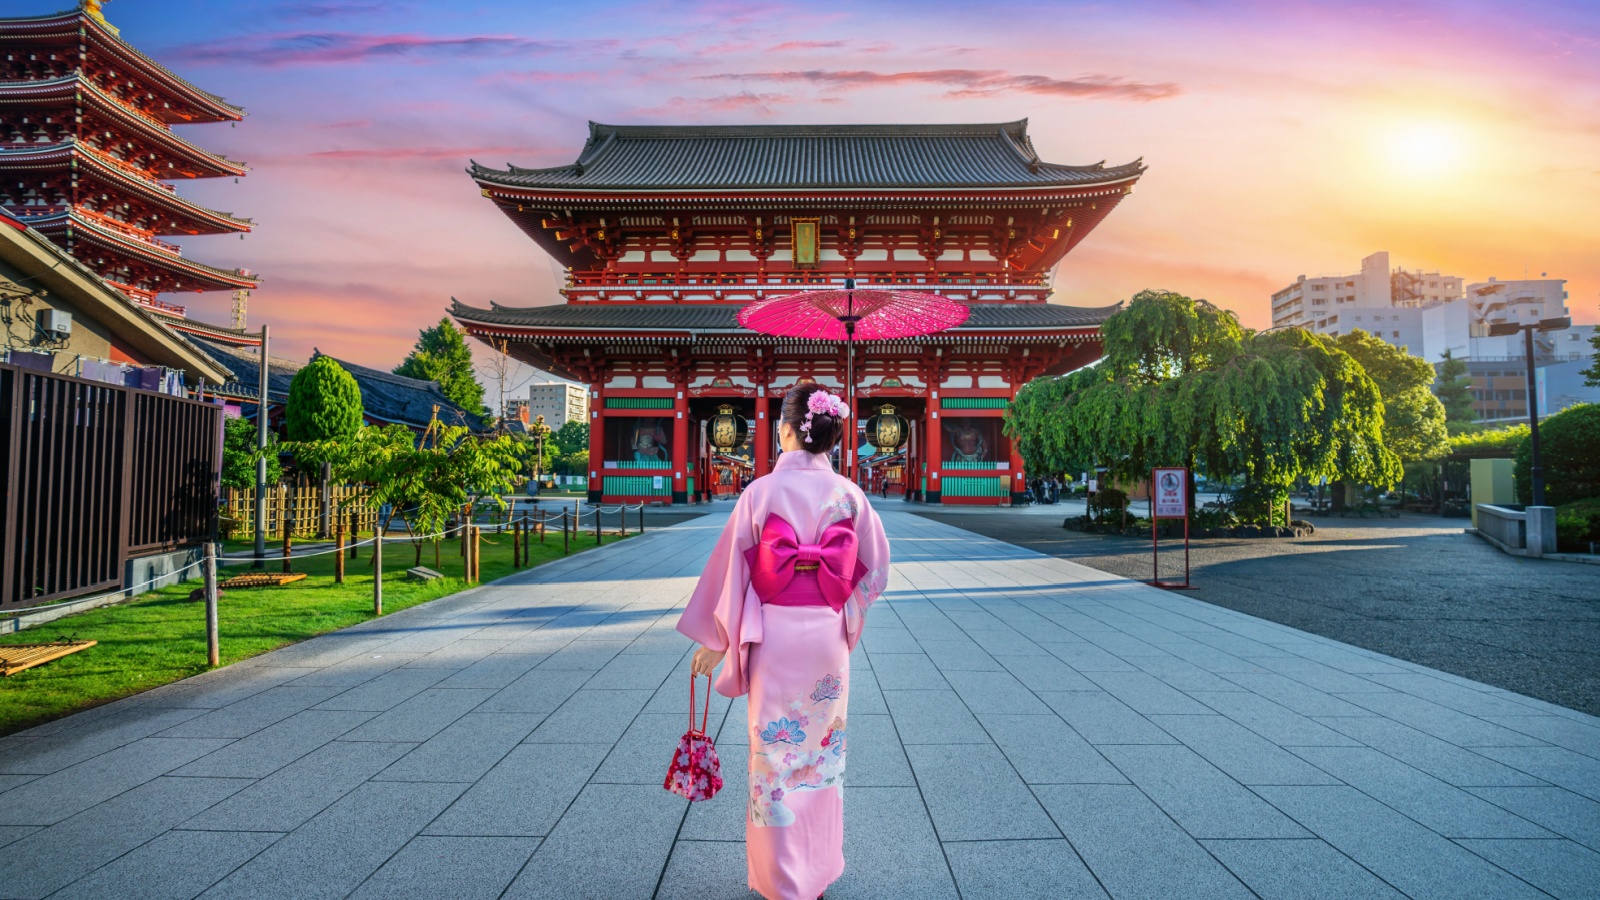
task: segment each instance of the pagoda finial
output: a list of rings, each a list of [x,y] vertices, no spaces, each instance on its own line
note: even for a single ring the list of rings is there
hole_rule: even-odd
[[[105,19],[102,10],[103,4],[110,0],[79,0],[79,8],[87,15],[92,18],[115,35],[120,35],[119,30]]]

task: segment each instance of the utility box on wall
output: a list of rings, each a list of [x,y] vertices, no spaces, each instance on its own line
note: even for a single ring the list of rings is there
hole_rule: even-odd
[[[1478,527],[1478,517],[1477,504],[1483,503],[1499,506],[1510,506],[1516,503],[1515,485],[1513,475],[1513,459],[1472,459],[1470,463],[1471,515],[1473,527]]]

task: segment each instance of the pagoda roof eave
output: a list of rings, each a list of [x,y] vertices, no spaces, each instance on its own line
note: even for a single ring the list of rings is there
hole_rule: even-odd
[[[63,26],[72,30],[60,37],[76,37],[79,29],[98,46],[142,72],[176,99],[186,101],[198,115],[194,118],[178,118],[173,121],[186,122],[211,121],[238,121],[246,114],[242,108],[199,88],[176,74],[125,41],[105,24],[80,8],[39,16],[12,17],[0,18],[0,41],[9,36],[7,32],[44,32],[47,37],[49,28]]]
[[[210,290],[252,289],[260,286],[260,278],[244,274],[242,270],[226,270],[204,264],[163,249],[105,227],[72,211],[55,215],[27,220],[25,224],[47,234],[72,228],[79,234],[115,252],[128,253],[169,272],[205,285]]]
[[[1041,160],[1034,149],[1024,119],[1017,122],[937,125],[616,126],[590,122],[590,135],[574,164],[553,167],[496,169],[471,162],[469,172],[483,187],[629,193],[687,191],[724,193],[757,190],[889,191],[900,190],[991,190],[1090,187],[1130,181],[1143,173],[1142,160],[1118,166],[1054,164]]]
[[[68,143],[35,147],[22,150],[0,149],[0,159],[12,172],[29,163],[41,168],[53,165],[70,165],[76,162],[95,175],[135,193],[148,202],[161,207],[172,214],[206,226],[205,230],[190,232],[157,231],[158,234],[224,234],[248,232],[255,226],[252,220],[236,217],[227,212],[211,210],[170,191],[137,177],[108,162],[97,153],[72,140]]]
[[[939,199],[1005,203],[1049,197],[1071,199],[1126,193],[1144,172],[1140,171],[1088,185],[998,185],[980,186],[944,185],[773,185],[756,188],[726,187],[675,187],[658,188],[618,186],[571,188],[524,186],[496,180],[472,171],[473,179],[485,196],[505,195],[508,199],[545,200],[555,203],[589,200],[630,201],[641,205],[665,202],[692,203],[701,198],[722,206],[733,200],[743,204],[765,200],[791,204],[798,198],[856,204],[875,201],[890,203]]]
[[[209,169],[213,174],[208,177],[241,176],[249,171],[249,166],[201,148],[170,130],[126,108],[92,82],[76,73],[58,78],[27,82],[0,82],[0,105],[12,100],[34,104],[45,99],[70,99],[80,92],[89,99],[92,108],[114,118],[192,164]]]

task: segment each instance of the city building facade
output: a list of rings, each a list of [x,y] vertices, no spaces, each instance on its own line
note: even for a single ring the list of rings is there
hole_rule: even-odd
[[[529,397],[526,403],[528,411],[526,421],[532,422],[542,415],[547,426],[553,430],[558,430],[568,421],[586,422],[589,412],[589,394],[584,386],[570,382],[558,380],[531,384],[529,388]]]

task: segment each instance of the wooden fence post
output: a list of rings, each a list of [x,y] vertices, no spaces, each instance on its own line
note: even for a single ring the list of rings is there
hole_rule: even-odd
[[[350,534],[349,559],[356,559],[358,555],[359,520],[357,512],[353,511],[350,514]]]
[[[478,583],[480,579],[479,562],[479,556],[481,552],[481,527],[472,526],[471,530],[469,548],[469,562],[470,568],[469,583]]]
[[[639,516],[638,533],[642,535],[645,529],[644,522],[644,504],[641,503],[638,510]]]
[[[382,551],[383,537],[381,523],[375,530],[372,556],[374,571],[374,589],[373,598],[375,615],[383,615],[382,581],[383,577],[382,564]]]
[[[341,520],[335,523],[336,542],[334,555],[335,573],[335,584],[344,584],[345,568],[345,545],[346,541],[344,524]]]
[[[619,504],[619,536],[626,537],[626,504]]]
[[[596,518],[596,530],[595,534],[597,547],[602,544],[602,529],[601,522],[602,518],[600,505],[596,504],[594,507],[594,511]]]
[[[564,556],[570,554],[570,532],[568,526],[568,510],[563,508],[561,516],[562,520],[563,550]]]
[[[287,574],[292,572],[292,534],[294,526],[294,519],[286,518],[283,530],[282,545],[282,572]]]
[[[216,560],[216,545],[208,541],[204,546],[204,559],[203,568],[208,661],[209,667],[217,667],[220,663],[219,637],[218,630],[218,590]]]

